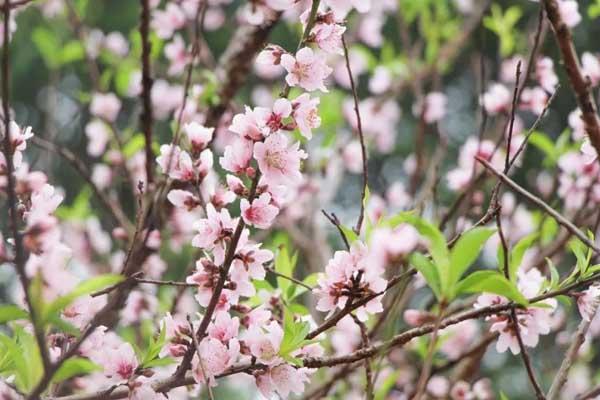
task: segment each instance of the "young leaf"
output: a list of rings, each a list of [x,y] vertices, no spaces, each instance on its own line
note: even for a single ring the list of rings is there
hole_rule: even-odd
[[[82,375],[86,375],[92,372],[97,371],[102,369],[100,366],[85,358],[78,357],[74,357],[66,360],[61,366],[55,374],[52,380],[55,383],[63,381],[76,376]]]
[[[476,227],[464,233],[456,243],[451,252],[450,265],[450,285],[453,286],[460,278],[468,268],[477,258],[483,246],[491,235],[495,233],[494,229],[482,227]]]
[[[423,276],[438,300],[442,299],[441,292],[440,280],[437,268],[429,259],[422,254],[415,252],[410,256],[409,261]]]
[[[510,254],[509,263],[509,274],[511,281],[516,282],[518,269],[522,262],[523,257],[525,253],[532,245],[534,241],[538,239],[538,234],[534,233],[524,237],[515,245]]]
[[[4,324],[11,321],[21,319],[29,319],[29,313],[15,305],[0,305],[0,324]]]
[[[429,241],[429,250],[438,273],[439,282],[439,286],[441,294],[447,294],[449,285],[450,256],[444,235],[433,225],[419,217],[412,215],[407,217],[407,221],[415,227],[419,232],[423,236]]]
[[[78,298],[116,284],[120,282],[125,278],[121,275],[115,274],[105,274],[83,281],[70,292],[65,295],[61,296],[56,299],[45,308],[45,317],[59,312],[69,305]]]
[[[477,271],[471,274],[457,284],[456,291],[457,294],[472,293],[480,293],[484,292],[497,294],[503,296],[520,304],[524,305],[528,304],[528,300],[521,294],[516,285],[507,279],[497,271],[486,270],[488,271]]]

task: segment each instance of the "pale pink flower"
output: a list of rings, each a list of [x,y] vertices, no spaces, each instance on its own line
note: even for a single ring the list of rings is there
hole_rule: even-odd
[[[275,206],[271,204],[271,196],[267,193],[263,193],[258,198],[253,200],[251,205],[246,198],[241,199],[240,204],[241,213],[242,217],[247,224],[252,225],[260,229],[266,229],[270,227],[273,221],[279,212],[279,209]]]
[[[227,344],[232,339],[236,338],[238,334],[240,322],[238,317],[232,317],[227,311],[219,311],[215,313],[215,319],[209,326],[207,330],[208,336],[218,340],[225,344]]]
[[[323,15],[319,15],[316,22],[311,31],[314,41],[320,49],[328,53],[343,55],[342,36],[346,30],[345,26],[336,22],[331,12]],[[310,10],[306,10],[301,17],[304,27],[306,24]]]
[[[268,136],[264,142],[258,142],[254,144],[254,157],[257,161],[261,172],[269,184],[277,184],[282,183],[289,184],[297,183],[302,180],[302,176],[300,172],[300,163],[302,159],[306,158],[306,153],[299,149],[299,143],[297,142],[289,146],[287,137],[281,133],[275,133]]]
[[[214,128],[208,128],[194,121],[190,122],[191,123],[186,123],[183,127],[184,132],[185,132],[192,147],[193,153],[198,153],[203,150],[206,146],[211,140],[213,136],[214,132]]]
[[[92,157],[97,157],[103,154],[109,141],[110,135],[110,131],[106,124],[100,120],[95,119],[88,123],[85,127],[85,133],[88,139],[87,151]]]
[[[600,61],[597,56],[587,52],[582,53],[581,63],[582,73],[591,80],[592,86],[596,86],[600,81]]]
[[[129,46],[127,41],[123,35],[119,32],[114,32],[107,34],[104,38],[104,47],[112,53],[120,57],[124,57],[128,54],[129,50]]]
[[[243,338],[244,342],[248,347],[252,356],[256,357],[259,363],[260,362],[267,365],[272,365],[280,363],[281,359],[278,355],[284,334],[283,330],[279,324],[275,321],[271,321],[269,324],[263,327],[251,326],[246,332]]]
[[[584,162],[587,164],[590,164],[594,162],[598,159],[598,155],[589,138],[585,137],[581,145],[581,146],[580,150],[584,158]]]
[[[175,207],[182,208],[190,211],[200,205],[199,199],[194,195],[188,191],[178,189],[174,189],[168,192],[167,198]]]
[[[187,181],[193,180],[196,176],[192,160],[189,154],[178,146],[168,145],[165,144],[160,147],[160,155],[156,159],[163,172],[168,174],[172,179]]]
[[[333,257],[326,266],[325,273],[320,275],[318,282],[319,287],[314,291],[318,299],[316,309],[320,311],[332,312],[337,308],[343,309],[349,299],[348,292],[358,292],[365,296],[385,290],[387,281],[380,276],[382,270],[367,267],[369,263],[368,248],[362,243],[356,240],[349,251],[336,251]],[[380,295],[357,310],[357,317],[364,322],[368,317],[368,313],[373,314],[383,311]]]
[[[438,122],[443,119],[446,114],[447,99],[446,95],[440,92],[430,92],[425,98],[425,108],[423,116],[425,121],[430,124],[433,123]]]
[[[357,0],[326,0],[325,4],[335,13],[336,17],[342,19],[354,8],[360,13],[365,13],[369,11],[371,7],[371,0],[363,0],[365,1]]]
[[[554,70],[554,64],[551,58],[547,57],[543,57],[536,62],[536,77],[541,87],[548,92],[554,91],[559,81],[557,76]]]
[[[121,108],[121,102],[115,94],[111,93],[94,93],[90,106],[90,112],[95,116],[103,119],[109,122],[114,122]]]
[[[482,96],[481,102],[484,107],[489,115],[496,115],[500,113],[507,112],[510,108],[512,97],[511,93],[506,86],[498,83],[494,83]]]
[[[255,61],[258,64],[272,66],[276,66],[280,65],[281,60],[281,56],[287,52],[280,46],[273,44],[269,44],[259,53]]]
[[[429,380],[427,384],[427,389],[428,393],[429,393],[437,398],[443,398],[447,395],[450,388],[450,384],[447,378],[443,376],[439,375],[433,375]]]
[[[233,118],[229,130],[239,135],[243,139],[253,141],[260,141],[270,133],[270,128],[266,125],[270,114],[270,109],[259,107],[253,109],[247,106],[246,105],[244,114],[236,114]]]
[[[596,285],[591,285],[588,289],[584,291],[577,296],[577,305],[580,313],[583,319],[587,321],[591,321],[596,314],[597,309],[600,302],[600,286]]]
[[[104,364],[104,374],[108,377],[117,380],[128,380],[133,377],[139,364],[133,348],[129,343],[124,343],[115,349],[106,349]]]
[[[328,91],[323,82],[333,70],[326,65],[324,58],[314,53],[312,49],[305,47],[297,52],[295,57],[289,54],[283,54],[281,57],[281,65],[285,68],[288,73],[286,77],[286,82],[291,86],[299,86],[309,91],[318,90],[324,92]]]
[[[522,67],[525,65],[526,61],[521,55],[516,55],[512,57],[504,60],[503,59],[501,66],[500,73],[501,81],[507,83],[514,83],[516,79],[516,71],[518,63],[521,62]],[[541,64],[537,64],[539,69],[540,66],[549,66],[545,61]],[[550,67],[552,64],[552,59],[548,59]],[[536,75],[538,72],[536,68]]]
[[[26,150],[27,145],[27,141],[34,136],[33,132],[31,127],[27,127],[23,129],[20,128],[16,122],[11,120],[9,124],[10,136],[11,141],[11,145],[13,152],[21,152]]]
[[[249,168],[249,163],[252,157],[253,147],[252,142],[241,138],[236,138],[232,144],[226,146],[223,157],[222,155],[219,160],[222,167],[226,170],[235,174],[242,174],[247,172],[247,168]]]
[[[579,24],[582,18],[578,10],[579,6],[577,1],[573,0],[559,0],[558,3],[559,12],[561,17],[565,23],[569,28],[572,28]]]
[[[421,240],[417,230],[411,225],[405,224],[401,224],[392,229],[385,227],[374,229],[371,239],[371,257],[373,262],[373,266],[382,269],[389,266],[390,267],[406,258],[412,252],[416,249]]]
[[[381,94],[389,90],[391,86],[393,81],[393,77],[391,72],[389,68],[384,66],[377,66],[373,72],[373,74],[369,81],[369,89],[371,93],[376,94]]]
[[[306,368],[295,368],[288,364],[282,364],[269,368],[269,370],[256,376],[256,380],[258,388],[262,395],[268,398],[272,398],[277,394],[279,398],[286,399],[292,393],[299,395],[303,393],[305,384],[309,382],[308,376],[311,371]]]
[[[342,153],[342,158],[344,165],[348,171],[354,174],[361,174],[363,166],[362,153],[362,146],[358,140],[353,140],[344,146]]]
[[[209,337],[200,342],[198,351],[201,358],[201,362],[196,353],[192,362],[192,374],[196,383],[207,383],[211,386],[216,386],[215,376],[221,373],[235,363],[239,355],[240,349],[240,345],[237,339],[231,339],[227,345],[216,339]]]
[[[192,244],[193,246],[210,250],[214,248],[216,245],[223,244],[222,241],[231,235],[235,227],[237,219],[232,219],[227,209],[222,209],[218,213],[212,204],[208,204],[206,208],[207,218],[198,220],[194,225],[194,228],[199,232],[192,240]]]
[[[568,123],[572,130],[572,138],[577,141],[583,139],[585,136],[585,127],[584,123],[582,119],[582,115],[581,111],[578,107],[570,113],[568,117]]]
[[[270,8],[277,11],[285,11],[293,7],[299,0],[264,0],[265,4]]]
[[[539,87],[535,87],[531,88],[527,87],[523,89],[521,96],[521,102],[520,107],[530,111],[537,115],[541,115],[545,108],[548,101],[549,97],[547,93],[543,88]]]
[[[169,2],[166,6],[165,10],[153,10],[152,16],[151,27],[155,30],[158,37],[162,39],[169,39],[175,31],[181,28],[185,25],[186,19],[185,15],[180,7],[175,3]]]
[[[309,94],[305,93],[293,100],[291,104],[293,109],[292,116],[302,136],[310,140],[312,137],[312,129],[318,128],[321,124],[321,119],[319,116],[317,107],[318,107],[320,100],[319,98],[313,98],[311,99]]]
[[[186,45],[180,35],[175,35],[173,41],[172,41],[165,45],[164,50],[165,57],[170,61],[170,65],[167,73],[170,75],[178,75],[183,73],[188,63],[191,59],[190,55],[187,50]]]
[[[466,382],[461,380],[455,383],[450,392],[450,398],[453,400],[473,400],[474,398],[470,385]]]

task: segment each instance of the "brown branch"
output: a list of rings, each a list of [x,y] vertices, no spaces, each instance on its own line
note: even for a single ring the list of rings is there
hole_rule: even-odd
[[[357,122],[357,131],[359,138],[361,149],[363,182],[362,187],[359,217],[354,228],[355,233],[359,236],[364,218],[366,195],[368,187],[368,165],[367,154],[364,135],[362,128],[362,124],[359,106],[357,91],[350,64],[348,50],[344,36],[342,34],[342,43],[344,52],[345,64],[349,79],[354,103],[354,110]]]
[[[347,250],[351,249],[350,248],[350,245],[345,233],[342,228],[341,223],[335,214],[333,212],[331,215],[327,213],[323,208],[321,211],[324,216],[331,222],[331,224],[335,226],[339,232],[342,239],[345,245]]]
[[[311,292],[314,288],[295,278],[294,277],[283,274],[270,267],[265,267],[265,270],[270,273],[274,275],[290,281],[296,284],[305,288]]]
[[[573,43],[571,32],[561,17],[557,0],[543,0],[546,12],[554,31],[555,36],[563,61],[564,66],[579,107],[582,113],[582,119],[584,123],[585,129],[596,152],[600,155],[600,121],[597,114],[597,108],[590,90],[590,84],[589,77],[584,76],[579,63],[578,56]]]
[[[39,349],[44,371],[49,369],[50,361],[43,328],[39,322],[38,310],[34,307],[30,292],[30,282],[25,268],[26,252],[23,243],[23,239],[19,230],[18,212],[17,208],[18,200],[16,190],[16,186],[13,148],[11,136],[10,124],[11,120],[10,115],[10,54],[11,34],[9,29],[10,23],[11,7],[9,3],[5,2],[2,7],[4,21],[3,28],[4,43],[2,47],[2,85],[1,89],[4,138],[3,139],[3,150],[6,166],[7,183],[6,187],[11,231],[13,238],[15,254],[14,259],[15,269],[24,293],[25,300],[31,315],[31,320],[37,345]]]
[[[140,0],[141,6],[141,10],[139,30],[141,38],[142,46],[141,62],[142,64],[142,90],[140,95],[143,103],[143,111],[140,117],[140,121],[145,140],[145,165],[147,184],[150,185],[153,181],[154,154],[152,148],[152,136],[153,114],[151,94],[153,84],[150,55],[151,51],[151,45],[149,39],[150,9],[149,0]]]
[[[363,362],[365,369],[365,380],[366,378],[365,396],[366,400],[373,400],[374,398],[373,380],[372,371],[370,363],[370,358],[366,357]],[[351,316],[354,321],[359,328],[361,333],[361,338],[363,347],[368,347],[370,342],[368,333],[365,324],[361,321],[355,315],[351,314]]]

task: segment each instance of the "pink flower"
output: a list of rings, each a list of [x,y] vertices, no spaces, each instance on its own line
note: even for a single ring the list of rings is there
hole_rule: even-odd
[[[229,130],[239,135],[243,139],[251,141],[257,141],[261,140],[269,134],[270,130],[267,126],[267,120],[270,112],[267,108],[257,107],[252,109],[246,105],[244,114],[236,114],[233,118]]]
[[[185,124],[183,128],[192,147],[193,153],[198,153],[202,151],[211,140],[213,136],[214,132],[214,128],[208,128],[194,121]]]
[[[21,152],[26,150],[27,140],[33,137],[34,135],[31,127],[26,127],[25,129],[21,129],[16,122],[11,120],[9,126],[11,142],[11,145],[13,152]]]
[[[288,147],[288,139],[283,133],[274,133],[268,137],[264,142],[257,142],[254,146],[254,157],[257,161],[261,172],[269,184],[291,184],[300,182],[302,178],[300,171],[300,160],[306,158],[306,153],[299,149],[299,142]]]
[[[584,157],[584,161],[586,164],[590,164],[594,162],[598,159],[598,155],[596,151],[588,137],[585,137],[583,142],[582,142],[580,150]]]
[[[114,122],[120,110],[121,106],[121,101],[112,93],[95,93],[92,98],[90,106],[90,111],[93,115],[103,119],[109,122]]]
[[[215,315],[215,320],[209,326],[207,330],[209,337],[216,339],[226,344],[232,339],[237,338],[240,323],[238,317],[232,317],[228,312],[224,311],[218,311]]]
[[[558,3],[559,12],[561,17],[565,23],[569,28],[572,28],[579,24],[581,20],[581,16],[578,9],[578,2],[574,0],[559,0]]]
[[[379,95],[385,93],[391,86],[393,79],[390,69],[384,66],[377,66],[374,70],[372,76],[369,81],[369,89],[371,93]]]
[[[206,208],[207,218],[198,220],[194,225],[194,229],[198,230],[198,234],[192,239],[192,246],[204,249],[211,250],[217,246],[225,246],[224,240],[232,234],[236,224],[237,219],[232,219],[227,209],[222,209],[218,213],[212,204],[208,204]]]
[[[343,54],[342,36],[346,29],[344,25],[337,23],[332,12],[329,12],[324,14],[319,13],[311,32],[313,40],[317,44],[319,48],[328,53],[337,54]],[[308,8],[300,17],[305,29],[310,12]]]
[[[170,75],[178,75],[184,72],[185,68],[190,60],[191,58],[186,48],[185,42],[183,40],[180,35],[175,35],[173,41],[165,45],[164,52],[166,58],[170,61],[170,65],[167,73]]]
[[[199,199],[194,195],[188,191],[179,189],[175,189],[168,192],[167,198],[175,207],[187,209],[189,212],[195,208],[200,205]]]
[[[88,139],[87,151],[91,156],[96,157],[102,155],[105,151],[106,146],[109,140],[110,132],[106,124],[99,120],[94,120],[85,125],[85,133]]]
[[[320,99],[316,98],[311,99],[309,94],[305,93],[293,100],[291,104],[293,109],[292,116],[302,136],[310,140],[312,137],[312,129],[318,128],[321,124],[321,119],[319,116],[317,106],[319,105]]]
[[[512,97],[511,93],[503,84],[496,83],[491,86],[483,95],[481,101],[487,112],[491,115],[495,115],[500,113],[507,112],[510,108]]]
[[[275,66],[280,65],[281,60],[281,56],[287,52],[280,46],[272,44],[269,44],[259,53],[257,57],[255,62],[258,64],[270,66]]]
[[[598,306],[600,302],[600,286],[596,285],[591,285],[588,289],[579,294],[577,298],[577,305],[580,313],[583,319],[587,321],[591,321],[596,314]]]
[[[471,390],[470,384],[462,380],[455,383],[450,392],[450,398],[453,400],[469,400],[473,399],[473,394]]]
[[[555,73],[552,59],[548,57],[543,57],[537,61],[535,73],[539,83],[542,88],[547,91],[550,92],[554,91],[558,82],[558,78]],[[513,72],[514,75],[514,69]]]
[[[224,155],[219,160],[222,167],[226,170],[236,174],[241,174],[246,173],[249,166],[249,163],[252,157],[252,142],[244,139],[237,138],[233,143],[225,148]]]
[[[581,111],[578,107],[570,113],[568,117],[568,123],[572,130],[572,138],[577,141],[583,139],[585,136],[585,126],[582,119],[582,115]]]
[[[126,56],[129,51],[129,46],[127,41],[121,33],[116,31],[110,33],[105,36],[104,41],[104,47],[111,52],[116,55],[122,57]]]
[[[426,95],[425,102],[424,120],[429,124],[439,122],[446,114],[447,97],[443,93],[437,92],[432,92]]]
[[[324,80],[333,70],[326,65],[324,58],[317,55],[309,47],[304,47],[297,52],[295,57],[289,54],[283,54],[281,57],[281,65],[285,68],[288,73],[286,77],[286,82],[291,86],[299,86],[309,91],[320,90],[327,93],[327,89],[324,85]]]
[[[139,365],[134,351],[132,347],[129,343],[124,343],[115,349],[106,349],[105,359],[103,364],[104,368],[104,374],[108,377],[117,380],[128,380],[133,377],[138,366]]]
[[[207,383],[211,386],[216,386],[215,376],[223,372],[230,366],[234,364],[239,355],[240,349],[240,345],[237,339],[231,339],[227,345],[216,339],[209,337],[203,340],[199,345],[200,361],[196,353],[192,362],[192,374],[196,383]]]
[[[546,106],[549,96],[543,88],[539,87],[535,87],[531,88],[528,87],[523,89],[521,96],[521,102],[520,106],[524,109],[529,110],[537,115],[541,115],[541,114]]]
[[[582,72],[584,76],[589,77],[592,84],[592,86],[596,86],[600,81],[600,61],[597,56],[592,54],[588,52],[584,52],[582,56],[581,63]]]
[[[305,384],[309,382],[308,376],[311,370],[304,368],[295,368],[288,364],[281,364],[271,368],[267,371],[256,376],[256,380],[258,388],[262,395],[268,398],[274,398],[276,392],[279,398],[286,399],[292,393],[299,395],[303,393]]]
[[[168,174],[170,178],[184,181],[189,181],[194,180],[196,176],[192,160],[189,154],[178,146],[166,145],[167,144],[160,146],[160,155],[156,159],[163,172]]]
[[[368,250],[365,245],[356,240],[349,251],[336,251],[326,267],[325,274],[321,274],[318,281],[319,287],[314,291],[318,298],[316,309],[320,311],[331,312],[337,308],[343,308],[349,298],[348,293],[355,293],[354,297],[355,301],[357,296],[365,296],[385,290],[387,281],[380,276],[381,270],[374,268],[369,268]],[[383,309],[380,295],[357,310],[357,317],[364,322],[368,317],[367,313],[380,313]]]
[[[363,1],[359,0],[326,0],[325,3],[335,14],[337,18],[343,18],[349,13],[352,8],[355,8],[358,12],[363,13],[367,12],[371,7],[371,0],[367,0]]]
[[[169,2],[166,6],[165,10],[155,10],[152,15],[151,27],[155,30],[158,37],[162,39],[167,39],[171,37],[175,31],[181,28],[185,25],[186,19],[185,15],[181,9],[177,4]]]
[[[260,229],[266,229],[270,227],[273,221],[279,212],[278,208],[270,203],[272,197],[267,193],[263,193],[250,204],[247,199],[241,199],[240,203],[241,213],[242,217],[247,224],[252,225]]]
[[[271,365],[280,363],[281,359],[278,355],[281,344],[284,334],[283,330],[279,324],[275,321],[271,321],[269,324],[263,327],[251,326],[246,332],[244,338],[244,342],[248,347],[252,356],[256,357],[259,362],[267,365]]]

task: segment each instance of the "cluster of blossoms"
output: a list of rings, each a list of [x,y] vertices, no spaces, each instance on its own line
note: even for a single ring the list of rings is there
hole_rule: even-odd
[[[540,306],[528,307],[524,309],[517,309],[516,311],[520,334],[524,345],[530,347],[536,347],[539,341],[539,336],[548,334],[552,328],[552,315],[557,307],[557,300],[552,298],[541,301]],[[509,348],[513,354],[518,354],[520,349],[514,324],[508,315],[495,315],[487,318],[491,323],[490,331],[494,332],[498,332],[499,336],[496,346],[497,352],[504,352]],[[540,293],[545,279],[538,269],[531,269],[526,272],[521,269],[518,273],[518,287],[522,294],[528,298],[534,297]],[[485,294],[478,297],[475,308],[479,308],[506,303],[508,301],[501,296],[495,295]]]

